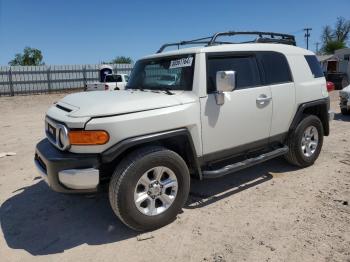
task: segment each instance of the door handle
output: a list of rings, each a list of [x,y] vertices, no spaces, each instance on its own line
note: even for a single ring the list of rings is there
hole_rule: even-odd
[[[261,94],[256,100],[257,103],[261,105],[265,104],[266,103],[267,103],[272,100],[272,97],[268,97],[267,95],[263,94]]]

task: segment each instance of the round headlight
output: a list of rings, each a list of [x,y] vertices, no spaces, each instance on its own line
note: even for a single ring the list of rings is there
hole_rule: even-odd
[[[66,127],[64,126],[60,126],[59,129],[59,145],[62,150],[65,150],[69,148],[70,144],[68,135],[68,131]]]

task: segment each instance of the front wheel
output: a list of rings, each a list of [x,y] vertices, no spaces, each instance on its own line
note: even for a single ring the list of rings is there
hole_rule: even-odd
[[[290,134],[287,141],[287,145],[289,146],[289,153],[285,156],[286,160],[292,164],[302,167],[307,167],[311,165],[315,162],[319,155],[323,144],[323,128],[322,124],[320,120],[317,116],[312,115],[308,115],[298,124],[294,132]]]
[[[174,220],[187,200],[190,186],[190,180],[189,171],[185,162],[177,153],[162,147],[149,147],[137,150],[128,155],[118,166],[115,171],[110,182],[109,189],[109,198],[112,209],[118,217],[124,224],[133,229],[139,231],[152,230],[163,226]]]

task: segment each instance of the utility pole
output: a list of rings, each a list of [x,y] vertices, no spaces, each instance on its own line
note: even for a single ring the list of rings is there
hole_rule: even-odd
[[[321,43],[317,42],[315,43],[316,47],[316,54],[320,53],[319,52],[319,44]]]
[[[305,36],[307,44],[307,49],[309,49],[309,39],[310,35],[309,31],[313,30],[311,29],[313,28],[305,28],[304,31],[306,31]]]

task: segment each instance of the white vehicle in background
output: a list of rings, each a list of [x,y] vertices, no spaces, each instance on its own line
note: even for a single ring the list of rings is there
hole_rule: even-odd
[[[170,86],[176,84],[176,83],[178,80],[177,75],[175,74],[170,74],[166,75],[162,75],[158,81],[159,84],[161,85],[165,85],[165,86],[169,85]]]
[[[109,91],[120,90],[124,90],[126,85],[128,81],[129,76],[126,74],[109,74],[107,75],[106,75],[103,82],[97,82],[87,83],[86,88],[85,86],[85,91],[99,91],[104,90]]]
[[[340,100],[340,105],[341,113],[344,115],[350,115],[350,85],[349,85],[345,87],[339,92]]]

